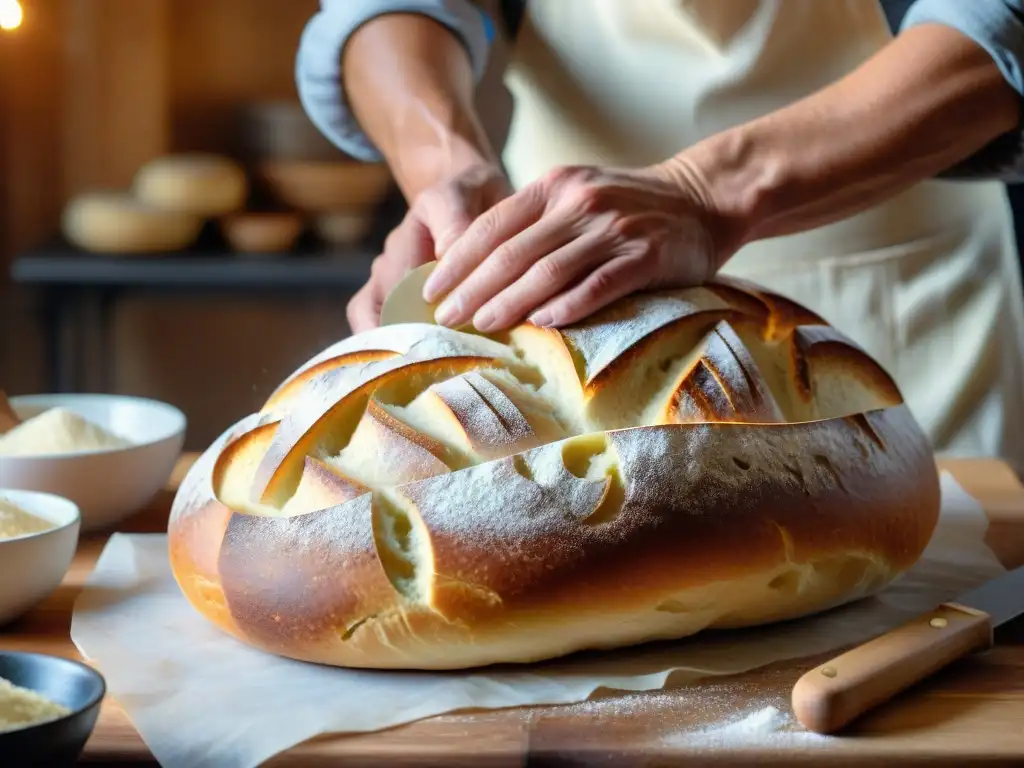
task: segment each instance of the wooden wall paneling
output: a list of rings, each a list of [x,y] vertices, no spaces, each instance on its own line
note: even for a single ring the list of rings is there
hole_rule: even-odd
[[[65,191],[70,195],[91,188],[119,188],[128,186],[140,164],[166,152],[169,146],[169,40],[170,0],[61,0],[68,5],[68,23],[66,29],[66,98],[63,124],[65,149]]]
[[[294,78],[295,58],[302,29],[319,8],[318,0],[173,0],[171,57],[174,145],[179,150],[213,150],[234,154],[237,147],[237,116],[240,107],[253,101],[297,100]]]
[[[27,5],[24,23],[16,31],[0,31],[0,92],[2,100],[2,146],[0,153],[0,177],[5,188],[0,233],[0,248],[4,280],[7,279],[8,266],[15,252],[50,238],[61,207],[60,168],[61,50],[62,0],[34,0]]]
[[[348,334],[343,311],[349,296],[338,296],[336,300],[275,299],[268,297],[223,297],[130,301],[119,309],[117,321],[117,382],[123,390],[172,401],[190,415],[188,445],[200,449],[238,418],[258,408],[286,375],[320,349]],[[169,83],[172,131],[171,148],[176,151],[214,151],[234,155],[239,148],[238,118],[241,107],[254,102],[295,99],[294,64],[302,28],[319,8],[319,0],[171,0]]]
[[[318,7],[318,0],[25,0],[26,20],[14,46],[0,35],[0,185],[12,191],[0,205],[0,267],[17,248],[43,243],[56,230],[66,197],[93,187],[127,187],[140,163],[171,150],[232,151],[238,107],[257,101],[295,98],[294,59],[301,30]],[[275,301],[264,298],[137,298],[121,306],[114,319],[115,370],[111,390],[163,399],[182,407],[190,417],[189,446],[200,449],[233,420],[257,406],[288,372],[316,351],[348,333],[343,314],[348,295],[325,301]],[[40,390],[42,345],[34,318],[2,296],[0,310],[4,343],[0,345],[0,378],[16,392]]]
[[[66,8],[63,0],[22,0],[25,12],[23,24],[16,30],[0,32],[0,330],[0,383],[13,393],[37,391],[45,385],[41,338],[33,296],[9,283],[9,264],[20,250],[46,242],[54,233],[62,204],[60,128],[62,85],[62,32]]]
[[[128,189],[139,166],[169,150],[169,62],[170,0],[65,0],[68,15],[64,38],[66,95],[63,118],[63,155],[64,191],[67,197],[92,189]],[[113,340],[82,334],[80,340],[86,390],[106,389],[104,346],[113,344]],[[98,329],[97,316],[82,316],[84,328]],[[134,354],[138,350],[116,350],[122,354]]]

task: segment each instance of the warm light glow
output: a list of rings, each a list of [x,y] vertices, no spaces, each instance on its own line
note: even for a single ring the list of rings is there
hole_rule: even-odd
[[[23,13],[22,8],[18,0],[0,0],[0,29],[7,30],[12,30],[16,29],[21,25],[23,18]]]

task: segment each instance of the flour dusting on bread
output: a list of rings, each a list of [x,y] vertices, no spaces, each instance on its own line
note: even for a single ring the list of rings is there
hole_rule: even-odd
[[[557,330],[525,324],[491,338],[420,322],[379,328],[337,343],[294,371],[263,407],[224,434],[193,467],[176,499],[169,529],[172,567],[184,594],[203,615],[248,644],[297,659],[352,667],[442,669],[548,659],[579,650],[609,648],[794,618],[873,594],[915,563],[932,534],[939,508],[938,476],[930,446],[887,373],[861,349],[802,307],[745,282],[724,281],[700,288],[639,294],[622,300],[571,328]]]

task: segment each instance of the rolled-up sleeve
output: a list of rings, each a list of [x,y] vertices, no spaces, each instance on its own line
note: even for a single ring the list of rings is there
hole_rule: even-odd
[[[375,17],[392,13],[415,13],[427,16],[452,31],[466,47],[475,76],[479,81],[486,67],[494,30],[487,16],[469,0],[321,0],[320,10],[308,23],[301,37],[297,56],[295,77],[300,101],[313,124],[342,151],[360,160],[374,163],[382,159],[379,151],[362,130],[348,106],[341,78],[342,52],[349,38],[361,26]]]
[[[927,23],[937,23],[953,28],[971,39],[990,55],[1009,85],[1024,99],[1024,0],[916,0],[909,7],[902,21],[901,30]],[[1016,132],[998,138],[973,156],[943,175],[948,177],[971,178],[997,178],[1015,182],[1024,180],[1024,124]]]

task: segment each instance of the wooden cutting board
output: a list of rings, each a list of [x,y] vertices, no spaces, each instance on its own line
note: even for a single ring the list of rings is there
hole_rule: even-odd
[[[746,674],[672,690],[606,697],[576,705],[447,715],[376,734],[326,738],[300,746],[270,762],[270,766],[430,765],[617,764],[672,764],[690,761],[711,765],[792,765],[818,763],[861,765],[871,760],[885,766],[919,764],[959,766],[981,762],[1024,766],[1024,622],[1017,622],[999,633],[996,649],[964,661],[870,715],[842,737],[821,737],[796,729],[770,733],[700,732],[721,720],[763,715],[770,706],[791,719],[788,693],[799,676],[822,659],[782,663]],[[991,521],[988,543],[1008,568],[1024,564],[1024,490],[1011,470],[994,460],[940,462],[984,507]],[[57,594],[18,623],[0,631],[0,649],[37,651],[78,658],[68,636],[73,602],[106,542],[105,535],[84,538],[71,570]],[[87,764],[153,764],[150,754],[120,707],[108,698],[82,760]],[[180,462],[170,489],[119,529],[126,532],[163,532],[174,488],[194,456]]]

